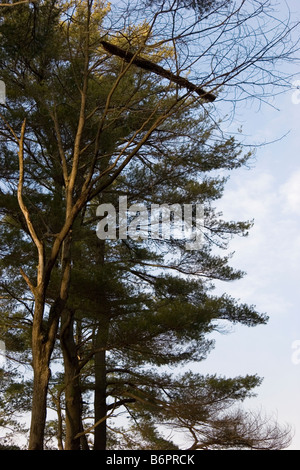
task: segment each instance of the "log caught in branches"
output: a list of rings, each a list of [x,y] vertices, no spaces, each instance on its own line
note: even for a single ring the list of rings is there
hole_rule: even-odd
[[[102,40],[101,43],[104,49],[109,53],[117,56],[121,58],[125,61],[133,64],[143,69],[151,72],[164,78],[166,78],[182,87],[183,87],[190,91],[196,92],[200,97],[209,102],[213,102],[216,98],[214,94],[207,92],[200,87],[191,82],[185,78],[178,75],[173,74],[171,71],[167,70],[151,61],[144,58],[138,57],[133,53],[125,50],[106,41]]]

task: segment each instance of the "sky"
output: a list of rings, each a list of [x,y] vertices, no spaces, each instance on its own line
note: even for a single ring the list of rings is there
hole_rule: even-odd
[[[235,238],[230,242],[229,251],[235,253],[231,261],[231,265],[246,272],[246,276],[241,280],[218,285],[218,288],[247,304],[254,305],[259,312],[265,313],[270,317],[267,325],[251,328],[243,326],[235,326],[225,335],[215,334],[215,348],[199,367],[201,373],[215,373],[226,376],[257,374],[264,379],[261,386],[256,389],[257,397],[246,400],[243,407],[262,411],[266,414],[275,416],[278,422],[282,424],[288,423],[293,427],[294,437],[289,450],[300,450],[300,273],[300,96],[300,92],[294,89],[272,99],[272,106],[264,105],[259,109],[253,105],[245,106],[238,110],[232,126],[243,126],[243,135],[246,141],[253,144],[276,141],[256,148],[255,158],[251,163],[251,169],[242,168],[233,172],[227,185],[223,197],[215,207],[222,211],[225,220],[254,220],[254,225],[247,238]],[[300,69],[295,79],[300,81]]]
[[[269,318],[268,324],[251,328],[244,326],[233,326],[228,334],[214,334],[215,347],[206,360],[199,365],[199,373],[215,373],[229,377],[248,374],[256,374],[264,378],[262,384],[256,390],[257,396],[244,401],[244,408],[259,411],[274,417],[281,424],[289,424],[293,429],[294,437],[288,450],[300,450],[300,240],[300,91],[295,88],[300,85],[300,66],[292,63],[284,70],[296,74],[293,80],[294,88],[270,99],[269,104],[249,102],[237,107],[229,132],[242,126],[242,140],[253,145],[258,144],[250,169],[244,168],[232,172],[223,196],[216,206],[227,220],[255,220],[247,238],[236,237],[230,242],[229,251],[235,252],[230,265],[247,273],[243,279],[232,283],[220,283],[217,288],[248,304],[256,306],[257,311],[268,314]],[[279,8],[290,8],[292,20],[300,20],[300,0],[283,0],[277,3]],[[295,33],[296,41],[300,34],[299,28]]]

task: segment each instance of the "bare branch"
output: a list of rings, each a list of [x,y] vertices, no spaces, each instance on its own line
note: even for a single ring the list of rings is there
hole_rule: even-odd
[[[0,3],[0,7],[10,7],[18,5],[23,4],[33,3],[37,1],[38,0],[21,0],[11,3]]]
[[[170,71],[165,69],[149,60],[139,57],[135,57],[134,54],[108,42],[103,40],[101,43],[106,51],[121,58],[125,61],[133,64],[143,69],[151,72],[164,78],[166,78],[182,87],[183,87],[190,91],[194,91],[202,98],[209,102],[213,102],[216,98],[213,94],[204,90],[200,87],[192,83],[185,78],[174,74]]]
[[[59,125],[56,109],[55,109],[53,113],[50,113],[54,123],[57,140],[60,157],[61,158],[62,170],[65,186],[67,189],[68,181],[68,174],[67,163],[64,150],[63,151],[63,146],[61,134],[60,130]]]
[[[24,202],[23,197],[24,169],[24,140],[26,125],[26,119],[22,123],[21,135],[19,141],[19,150],[18,154],[19,158],[19,180],[17,194],[18,201],[19,205],[24,217],[31,237],[38,250],[38,269],[37,282],[38,286],[43,280],[44,270],[44,248],[43,244],[40,240],[33,225],[28,209]],[[24,278],[32,290],[33,286],[29,279],[22,270],[21,272]]]

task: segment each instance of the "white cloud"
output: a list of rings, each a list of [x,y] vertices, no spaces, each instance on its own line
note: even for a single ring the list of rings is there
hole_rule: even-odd
[[[240,177],[234,177],[219,204],[226,220],[243,220],[254,219],[254,226],[251,230],[247,239],[235,237],[230,244],[229,250],[236,252],[230,264],[239,269],[245,270],[247,274],[243,280],[226,287],[233,295],[246,301],[257,305],[259,309],[274,315],[288,315],[293,309],[294,297],[292,292],[300,281],[299,265],[300,261],[300,219],[294,215],[300,213],[300,170],[288,175],[285,181],[280,180],[278,176],[266,171],[259,171],[255,169],[246,176],[244,172]]]
[[[285,183],[280,186],[279,192],[282,199],[284,205],[284,209],[292,212],[300,216],[300,169],[290,176],[290,177]]]

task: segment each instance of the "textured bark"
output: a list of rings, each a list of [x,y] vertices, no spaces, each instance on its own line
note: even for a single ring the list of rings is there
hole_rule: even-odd
[[[79,363],[77,355],[77,348],[74,339],[74,333],[73,329],[74,321],[72,313],[65,310],[62,315],[62,329],[60,338],[64,361],[65,385],[66,426],[66,431],[65,450],[80,450],[80,439],[75,437],[82,431],[81,421],[82,405],[79,371],[80,373]]]
[[[56,436],[59,450],[64,450],[63,435],[63,420],[61,404],[61,393],[59,393],[57,397],[52,396],[53,401],[54,400],[56,407],[58,417],[57,428],[57,432]]]
[[[107,443],[107,425],[106,421],[107,409],[107,405],[106,400],[107,396],[106,355],[109,331],[110,320],[109,315],[109,303],[107,302],[105,292],[99,292],[99,296],[98,300],[99,310],[97,318],[97,326],[95,338],[95,354],[94,358],[95,364],[95,381],[94,404],[94,411],[95,415],[94,420],[96,426],[94,433],[94,450],[105,450]],[[97,252],[96,256],[98,266],[104,266],[105,241],[97,239]]]
[[[96,426],[94,436],[94,450],[105,450],[106,448],[107,435],[106,430],[106,420],[105,418],[107,414],[106,393],[107,389],[106,372],[106,352],[109,328],[109,320],[105,315],[101,315],[98,321],[98,326],[95,345],[96,349],[95,360],[95,394],[94,401],[95,423],[101,423]]]
[[[48,385],[50,375],[50,371],[47,363],[43,360],[43,356],[41,355],[41,360],[38,365],[34,369],[34,377],[33,390],[32,407],[31,422],[29,446],[29,450],[43,450],[44,433],[46,418],[46,408]]]
[[[54,346],[55,337],[51,336],[57,327],[53,318],[52,328],[49,330],[52,334],[46,336],[44,331],[40,328],[42,323],[40,319],[43,317],[44,305],[43,295],[37,295],[35,307],[35,311],[33,323],[32,338],[33,369],[34,373],[32,405],[31,423],[29,445],[29,450],[43,450],[45,422],[46,423],[48,385],[50,376],[50,370],[49,366],[51,354]]]
[[[44,432],[46,422],[47,404],[47,396],[50,373],[49,367],[52,353],[57,336],[59,320],[65,306],[67,300],[70,276],[70,248],[71,238],[70,236],[63,242],[62,257],[62,276],[59,294],[50,309],[47,322],[44,318],[45,300],[46,287],[44,282],[40,282],[38,286],[34,288],[35,302],[35,307],[32,331],[32,344],[33,366],[34,377],[33,388],[32,406],[31,425],[29,443],[29,450],[43,450]]]

